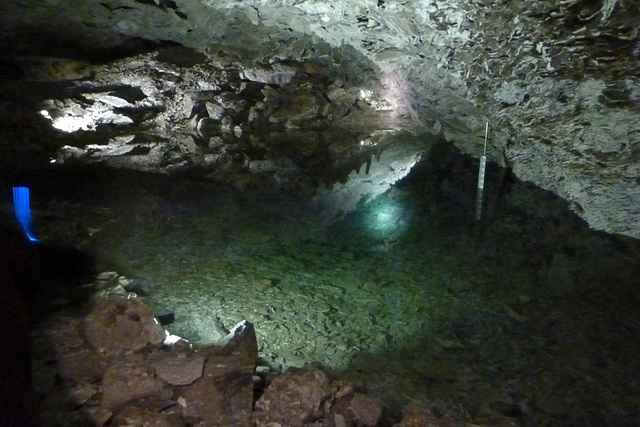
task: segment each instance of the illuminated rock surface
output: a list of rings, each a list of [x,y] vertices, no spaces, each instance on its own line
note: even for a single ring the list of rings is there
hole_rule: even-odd
[[[285,157],[308,174],[311,165],[292,155],[275,155],[255,139],[225,157],[219,138],[208,138],[213,130],[247,139],[247,126],[258,126],[262,120],[289,128],[325,127],[329,120],[334,131],[360,106],[387,111],[382,128],[404,128],[393,120],[400,118],[440,135],[476,157],[480,154],[485,121],[492,123],[489,160],[511,167],[518,177],[550,190],[573,203],[571,208],[596,229],[638,237],[640,190],[637,155],[639,140],[638,48],[639,8],[637,2],[621,0],[500,2],[496,1],[345,1],[327,3],[314,1],[165,1],[45,2],[10,0],[1,5],[4,91],[3,116],[14,116],[3,124],[5,143],[19,144],[3,153],[40,151],[29,140],[51,137],[44,122],[33,117],[34,107],[46,111],[66,129],[92,129],[95,139],[82,135],[80,144],[73,138],[47,144],[41,159],[56,155],[49,150],[67,144],[62,155],[90,160],[100,156],[127,167],[183,167],[186,154],[202,151],[196,163],[214,164],[272,159],[278,164],[277,180],[292,172],[280,163]],[[379,127],[359,116],[355,118],[357,141]],[[318,149],[323,142],[307,135],[304,149],[297,147],[297,155]],[[286,102],[264,103],[263,85],[268,85],[275,98],[288,97]],[[231,122],[217,123],[221,107]],[[24,123],[33,129],[32,136],[24,136]],[[212,70],[213,63],[225,69]],[[233,99],[242,92],[244,100]]]

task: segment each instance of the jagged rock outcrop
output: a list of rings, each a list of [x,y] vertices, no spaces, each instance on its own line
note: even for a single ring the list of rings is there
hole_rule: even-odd
[[[246,139],[246,130],[232,115],[245,115],[244,122],[257,124],[268,114],[270,124],[286,127],[325,126],[322,119],[346,113],[350,102],[369,100],[370,105],[384,106],[386,118],[403,117],[417,127],[443,136],[474,156],[481,154],[485,121],[491,122],[489,159],[512,169],[519,177],[549,189],[572,202],[572,208],[596,229],[639,237],[640,170],[638,168],[640,121],[638,118],[639,5],[631,0],[532,0],[523,2],[488,0],[467,1],[342,1],[340,2],[277,0],[277,1],[185,1],[108,0],[98,3],[12,0],[0,5],[3,77],[14,81],[25,77],[33,66],[41,70],[44,62],[49,74],[93,82],[93,76],[104,83],[105,70],[98,69],[95,75],[78,75],[77,67],[69,62],[42,60],[43,56],[62,57],[102,64],[117,59],[123,75],[134,71],[143,87],[153,80],[165,82],[159,89],[168,96],[173,90],[187,119],[197,119],[190,128],[196,136],[209,133],[219,126],[230,135]],[[165,101],[149,99],[149,91],[109,94],[109,88],[95,86],[96,94],[84,96],[83,102],[97,115],[117,108],[120,112],[102,122],[110,126],[130,126],[141,121],[125,114],[133,102],[142,118],[151,118],[156,135],[182,133],[186,138],[184,118],[170,114]],[[183,158],[174,154],[159,153],[151,141],[139,141],[151,128],[135,129],[140,137],[133,145],[126,135],[116,136],[106,155],[147,156],[154,166],[160,156]],[[296,76],[325,79],[324,93],[312,84],[308,93],[303,90],[286,94],[291,104],[265,114],[263,87],[295,87]],[[225,79],[230,86],[250,83],[243,90],[253,90],[256,97],[240,102],[236,99],[193,98],[190,93],[175,91],[184,76],[203,91],[218,91]],[[158,57],[134,57],[166,42],[177,45],[164,59],[180,58],[180,71],[147,62],[152,77],[140,70],[146,61],[162,61],[162,53]],[[200,78],[213,72],[202,67],[203,60],[219,57],[241,66],[215,79]],[[44,120],[27,122],[38,136],[9,151],[16,157],[49,134]],[[3,115],[33,112],[34,105],[3,104]],[[253,169],[273,170],[281,166],[260,156],[250,159]],[[5,124],[9,140],[24,129],[23,117]],[[42,90],[20,90],[10,95],[35,99]],[[75,111],[77,105],[59,99],[52,104]],[[186,151],[197,151],[198,142],[180,145]],[[384,128],[398,126],[393,119],[386,122]],[[323,144],[318,139],[307,142],[316,147]],[[67,148],[67,155],[85,155]],[[136,58],[124,65],[122,57]],[[279,98],[288,91],[276,89]],[[326,108],[340,107],[330,115]],[[218,138],[212,146],[223,145]]]

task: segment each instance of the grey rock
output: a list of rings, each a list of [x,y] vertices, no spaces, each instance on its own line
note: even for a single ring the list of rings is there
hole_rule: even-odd
[[[205,311],[194,314],[187,319],[181,329],[177,324],[172,325],[171,331],[176,333],[178,335],[187,335],[182,331],[188,331],[190,336],[194,336],[196,341],[200,344],[205,345],[217,342],[225,337],[228,333],[228,331],[217,317],[216,313],[213,311],[207,312]]]
[[[347,124],[360,123],[359,131],[376,131],[371,122],[362,121],[362,104],[383,113],[384,123],[396,130],[408,126],[429,129],[473,156],[481,155],[484,123],[491,122],[489,160],[512,169],[519,177],[561,195],[593,228],[640,238],[638,139],[640,132],[638,79],[640,6],[634,1],[501,3],[491,0],[473,2],[436,0],[362,2],[354,0],[331,2],[276,0],[268,2],[209,1],[145,2],[125,0],[117,2],[41,2],[24,9],[23,2],[1,2],[0,25],[9,71],[20,77],[2,85],[7,100],[29,95],[47,111],[48,119],[69,130],[83,131],[83,146],[61,149],[59,160],[79,159],[147,170],[177,171],[205,161],[202,157],[167,158],[145,145],[144,161],[126,146],[106,147],[95,129],[132,128],[155,134],[163,147],[178,151],[186,145],[196,123],[190,122],[195,100],[210,102],[224,90],[221,104],[242,128],[254,101],[237,98],[249,83],[266,85],[264,123],[295,129],[335,127],[339,117]],[[36,112],[4,107],[3,116],[12,116],[1,142],[23,147],[31,140],[45,140],[55,132],[43,128]],[[282,107],[281,90],[304,83],[315,84],[313,92],[336,103],[335,87],[372,95],[331,106],[300,102],[297,108]],[[92,60],[122,47],[147,53],[99,65]],[[174,44],[153,50],[140,48],[141,40],[155,46],[161,42]],[[3,168],[28,160],[3,157]],[[77,47],[77,60],[67,60],[70,46]],[[56,89],[61,81],[70,84],[64,91]],[[37,147],[40,158],[46,158],[45,147]],[[43,135],[25,135],[25,127]],[[52,45],[41,44],[42,39],[52,39]],[[43,86],[31,92],[32,82]],[[255,110],[248,122],[256,123]],[[333,119],[315,123],[317,117]],[[24,33],[23,25],[34,30]]]
[[[289,84],[297,72],[297,70],[293,67],[277,62],[272,64],[262,64],[253,68],[248,68],[243,70],[243,78],[256,82],[268,84],[283,85]]]
[[[206,108],[210,118],[215,120],[219,120],[223,118],[225,113],[225,109],[224,107],[213,102],[206,102]]]
[[[253,160],[249,162],[249,170],[256,173],[263,172],[271,172],[277,169],[277,166],[274,160]]]

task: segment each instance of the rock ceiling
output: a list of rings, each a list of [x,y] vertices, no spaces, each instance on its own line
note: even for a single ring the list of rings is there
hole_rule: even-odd
[[[269,174],[280,186],[294,182],[335,184],[353,179],[353,170],[395,143],[395,155],[407,172],[415,158],[416,148],[398,149],[409,135],[428,142],[442,137],[473,156],[481,155],[486,121],[490,123],[489,160],[511,168],[518,177],[550,190],[571,202],[572,208],[594,228],[640,238],[640,4],[635,0],[374,0],[362,1],[244,0],[139,0],[67,1],[4,0],[0,6],[0,68],[3,169],[20,164],[20,158],[38,159],[34,147],[41,148],[41,161],[101,161],[117,166],[166,171],[198,167],[217,177],[239,176],[238,169]]]

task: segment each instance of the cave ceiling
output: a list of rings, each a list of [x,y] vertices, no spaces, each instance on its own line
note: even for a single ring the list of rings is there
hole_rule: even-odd
[[[83,162],[161,172],[196,170],[215,178],[240,182],[267,175],[279,186],[298,185],[299,192],[318,184],[339,185],[358,179],[363,163],[381,160],[381,152],[392,153],[388,161],[402,167],[382,188],[404,175],[431,142],[445,139],[476,158],[482,154],[486,122],[490,123],[488,160],[512,169],[516,176],[559,194],[595,229],[640,238],[640,4],[635,0],[418,0],[320,1],[288,0],[75,0],[4,0],[0,5],[0,72],[3,173],[50,163]]]

